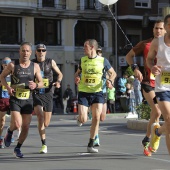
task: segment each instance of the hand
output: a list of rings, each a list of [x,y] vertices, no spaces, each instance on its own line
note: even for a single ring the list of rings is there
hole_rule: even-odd
[[[135,69],[134,72],[135,78],[136,76],[141,83],[143,79],[143,76],[141,72],[137,69]]]
[[[75,78],[75,83],[77,86],[80,82],[80,77],[78,76],[76,77]]]
[[[37,87],[37,84],[33,81],[29,81],[29,87],[32,91],[33,90]]]
[[[51,85],[56,86],[56,88],[60,88],[61,86],[59,82],[56,82]]]
[[[156,76],[160,74],[161,72],[161,70],[162,66],[160,66],[154,65],[151,69],[152,74]]]
[[[9,87],[6,89],[8,90],[8,94],[11,96],[15,96],[14,95],[15,90],[13,88]]]
[[[106,80],[106,86],[110,89],[114,88],[113,87],[113,86],[110,80]]]

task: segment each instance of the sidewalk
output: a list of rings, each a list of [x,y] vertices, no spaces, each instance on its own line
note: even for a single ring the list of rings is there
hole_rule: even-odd
[[[140,120],[139,118],[139,120],[135,118],[127,119],[124,117],[127,116],[128,113],[110,113],[106,115],[106,119],[108,120],[109,119],[126,119],[127,121],[127,127],[128,129],[137,130],[146,131],[148,122],[148,120],[143,120],[145,119]],[[53,113],[56,115],[61,115],[59,116],[63,115],[63,119],[66,115],[69,119],[76,119],[76,116],[79,114],[75,113],[70,113],[66,114],[60,113]],[[160,121],[160,124],[164,123],[162,122],[164,121]]]

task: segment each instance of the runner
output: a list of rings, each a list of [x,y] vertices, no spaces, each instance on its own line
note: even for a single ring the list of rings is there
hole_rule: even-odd
[[[47,153],[46,135],[45,128],[48,127],[50,122],[52,113],[53,105],[53,101],[54,85],[56,88],[60,88],[60,84],[63,76],[56,63],[53,59],[47,58],[46,59],[47,50],[45,45],[43,44],[38,44],[36,47],[36,53],[35,51],[36,57],[36,58],[32,60],[34,62],[39,64],[41,70],[41,74],[43,79],[44,87],[34,91],[33,95],[34,103],[34,112],[36,113],[38,120],[38,127],[40,138],[41,138],[42,146],[41,151],[40,149],[39,153]],[[56,82],[53,82],[53,70],[58,74],[58,78]]]
[[[20,56],[18,60],[15,61],[15,63],[10,62],[1,74],[1,81],[3,85],[8,91],[9,96],[10,94],[10,103],[11,117],[10,126],[4,139],[5,146],[8,147],[10,146],[13,133],[13,131],[22,127],[18,142],[15,148],[14,149],[14,153],[17,158],[22,158],[23,156],[20,149],[26,138],[28,134],[30,122],[31,122],[31,117],[33,110],[33,105],[32,92],[34,89],[43,87],[43,84],[39,66],[35,63],[31,62],[30,59],[32,51],[31,49],[32,45],[28,42],[25,42],[20,45],[20,49],[19,52]],[[8,81],[7,83],[6,77],[11,74],[11,86],[9,86]],[[37,83],[33,82],[36,77]]]
[[[104,101],[102,89],[103,84],[102,82],[103,70],[107,70],[109,77],[106,82],[108,87],[112,86],[113,83],[116,76],[115,72],[109,63],[107,59],[103,58],[104,57],[97,56],[96,51],[98,47],[98,45],[97,41],[93,39],[90,39],[85,41],[84,46],[84,51],[86,56],[82,57],[77,71],[75,74],[75,81],[76,85],[78,83],[77,78],[81,75],[80,84],[79,82],[78,88],[79,92],[78,93],[78,111],[79,115],[77,119],[77,123],[79,126],[86,122],[87,120],[87,115],[89,106],[91,106],[92,114],[92,123],[90,131],[90,139],[87,148],[87,152],[93,153],[97,153],[98,149],[94,148],[94,142],[96,134],[98,134],[98,131],[100,116],[102,112],[103,104]]]

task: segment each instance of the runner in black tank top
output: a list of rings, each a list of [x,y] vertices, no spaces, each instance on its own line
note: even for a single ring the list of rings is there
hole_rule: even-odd
[[[38,44],[36,48],[36,58],[32,60],[34,62],[39,64],[41,70],[41,74],[43,79],[44,87],[38,90],[34,91],[33,97],[34,101],[34,112],[36,113],[38,120],[38,128],[42,144],[42,147],[40,151],[38,152],[43,153],[47,153],[46,136],[45,131],[45,127],[47,127],[49,125],[52,113],[53,105],[53,89],[55,85],[58,89],[60,86],[60,84],[63,76],[61,72],[57,66],[55,61],[46,57],[47,52],[46,50],[46,46],[43,44]],[[53,82],[53,69],[58,75],[58,80],[55,82]],[[45,117],[43,116],[46,115]]]

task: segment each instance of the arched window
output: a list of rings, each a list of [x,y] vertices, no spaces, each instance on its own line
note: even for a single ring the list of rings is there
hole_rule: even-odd
[[[78,21],[75,27],[75,46],[82,46],[84,45],[84,41],[88,39],[96,39],[98,42],[100,46],[104,46],[104,34],[103,27],[102,27],[100,22],[96,21]]]

